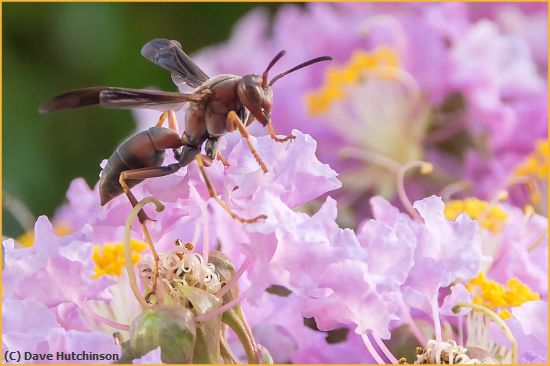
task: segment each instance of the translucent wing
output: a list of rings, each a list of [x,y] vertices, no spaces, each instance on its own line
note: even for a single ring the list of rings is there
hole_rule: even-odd
[[[209,79],[208,75],[198,67],[182,49],[181,45],[178,41],[165,39],[154,39],[145,44],[140,52],[145,58],[167,70],[172,72],[172,80],[179,86],[184,83],[194,88],[198,87],[204,82]]]
[[[152,90],[109,87],[92,87],[70,91],[47,100],[38,110],[42,113],[46,113],[95,105],[99,105],[106,108],[133,109],[140,108],[144,108],[164,110],[170,109],[179,110],[186,102],[193,102],[197,103],[203,100],[206,94],[189,94]]]

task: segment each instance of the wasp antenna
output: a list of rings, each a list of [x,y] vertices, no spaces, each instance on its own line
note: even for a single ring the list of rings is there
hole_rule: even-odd
[[[286,54],[286,52],[287,51],[283,50],[276,55],[268,65],[266,69],[263,73],[262,78],[262,86],[265,87],[267,86],[268,82],[267,77],[268,79],[268,73],[269,71],[274,65],[278,60]]]
[[[270,86],[274,84],[277,80],[293,72],[310,65],[323,61],[332,61],[333,59],[332,57],[328,56],[322,56],[310,60],[296,66],[280,74],[279,74],[272,79],[269,84]]]

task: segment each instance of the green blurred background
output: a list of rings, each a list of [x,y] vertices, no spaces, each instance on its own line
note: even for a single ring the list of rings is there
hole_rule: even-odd
[[[109,156],[120,141],[134,129],[134,122],[129,111],[92,108],[47,115],[38,114],[37,107],[46,99],[63,91],[86,86],[103,85],[136,87],[157,86],[166,90],[175,90],[167,73],[140,56],[140,48],[149,40],[160,37],[179,40],[186,51],[191,53],[203,47],[227,40],[234,23],[246,12],[258,6],[266,7],[274,13],[279,4],[237,3],[138,3],[53,3],[49,4],[23,3],[3,3],[3,108],[2,125],[3,191],[21,201],[37,216],[43,214],[51,216],[63,200],[70,181],[77,177],[84,177],[91,187],[97,180],[101,160]],[[3,236],[19,236],[25,230],[3,206],[2,218]]]

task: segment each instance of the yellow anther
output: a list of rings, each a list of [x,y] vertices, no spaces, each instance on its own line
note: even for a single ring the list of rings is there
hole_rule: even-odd
[[[376,60],[369,53],[362,51],[357,51],[353,53],[351,60],[348,62],[348,67],[358,73],[363,70],[373,68],[376,64]]]
[[[17,238],[16,237],[16,241],[20,243],[24,247],[32,247],[34,240],[34,232],[31,230],[26,232]],[[68,235],[72,233],[72,229],[68,226],[63,224],[54,224],[53,227],[54,234],[58,236],[64,236]]]
[[[525,215],[528,217],[531,217],[535,212],[535,210],[533,206],[529,204],[525,205],[523,210]]]
[[[306,100],[309,115],[318,115],[327,111],[332,103],[342,99],[346,96],[345,89],[348,86],[354,85],[361,82],[363,73],[368,73],[385,78],[394,78],[397,74],[395,69],[399,67],[399,59],[397,54],[394,50],[384,47],[371,52],[367,52],[361,50],[354,52],[349,61],[344,65],[340,67],[329,67],[326,73],[324,84],[319,90],[306,94]]]
[[[20,243],[22,247],[32,247],[34,240],[34,233],[31,229],[31,231],[28,231],[16,238],[16,241]]]
[[[382,66],[399,67],[399,59],[395,51],[390,48],[385,47],[381,47],[374,51],[373,56],[375,60],[375,64],[378,66]]]
[[[108,243],[101,246],[97,245],[93,247],[92,259],[95,263],[94,274],[92,278],[96,279],[104,275],[120,276],[124,267],[124,250],[123,243],[119,242],[120,243]],[[132,239],[131,242],[131,259],[133,264],[138,263],[141,257],[140,254],[142,252],[147,248],[147,244],[144,242]]]
[[[498,315],[504,320],[511,318],[512,316],[511,312],[505,309],[498,311]]]
[[[492,205],[490,208],[488,202],[474,198],[469,198],[462,200],[453,200],[445,203],[445,215],[448,220],[455,220],[460,214],[465,213],[473,220],[477,220],[481,219],[480,226],[481,226],[492,232],[500,232],[503,228],[508,216],[506,212],[499,205]]]
[[[506,201],[509,197],[509,192],[505,190],[499,190],[496,195],[497,200],[501,202]]]
[[[536,145],[535,151],[528,156],[523,163],[519,165],[516,169],[516,175],[521,176],[529,176],[534,177],[541,180],[547,180],[548,178],[550,161],[550,146],[548,140],[539,140]]]
[[[420,168],[420,170],[421,174],[425,175],[430,174],[433,172],[433,165],[430,163],[423,163]]]
[[[479,304],[485,306],[494,311],[500,310],[499,314],[501,318],[506,319],[512,316],[508,308],[519,306],[528,301],[538,300],[540,298],[539,294],[535,293],[526,285],[516,278],[510,279],[505,286],[502,285],[492,280],[488,280],[482,272],[477,277],[473,278],[466,284],[466,288],[473,294],[473,303]]]

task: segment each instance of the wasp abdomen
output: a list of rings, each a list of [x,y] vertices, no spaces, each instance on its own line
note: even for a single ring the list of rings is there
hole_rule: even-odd
[[[175,146],[178,142],[181,146],[181,140],[178,134],[172,130],[160,127],[151,127],[150,129],[138,133],[130,137],[119,146],[108,159],[107,164],[101,173],[99,186],[101,205],[103,205],[124,192],[119,182],[120,175],[123,171],[143,168],[158,167],[162,165],[165,153],[164,149]],[[144,180],[142,179],[132,179],[125,181],[130,189]]]

